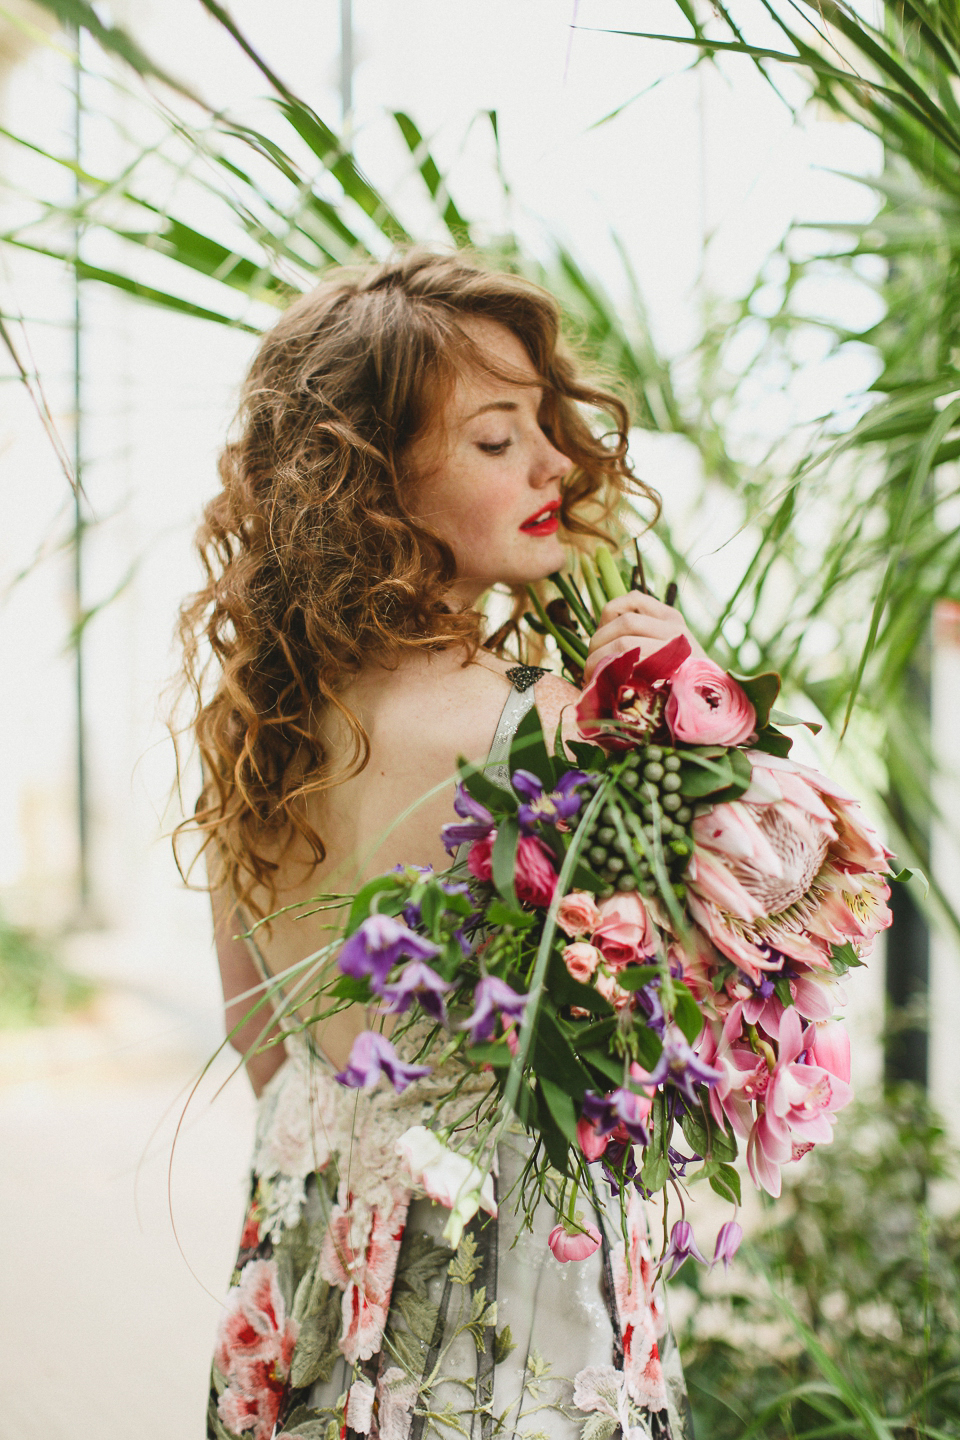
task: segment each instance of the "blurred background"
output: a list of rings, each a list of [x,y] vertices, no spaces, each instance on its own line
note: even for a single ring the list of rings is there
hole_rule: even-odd
[[[859,1105],[841,1120],[835,1143],[798,1164],[782,1202],[748,1205],[750,1241],[729,1277],[681,1271],[672,1288],[700,1437],[960,1435],[960,1201],[953,1156],[960,1139],[960,723],[960,12],[955,4],[691,4],[686,0],[280,0],[223,7],[211,0],[6,0],[0,11],[0,318],[0,448],[5,500],[0,537],[0,1102],[1,1440],[199,1434],[214,1330],[237,1244],[254,1110],[248,1084],[225,1053],[206,895],[183,886],[168,836],[199,788],[191,762],[178,775],[166,726],[174,707],[176,607],[200,579],[191,544],[257,333],[326,267],[412,240],[474,248],[547,284],[562,300],[572,335],[630,397],[635,467],[663,495],[664,518],[642,544],[655,589],[675,578],[687,619],[725,665],[782,671],[785,708],[824,727],[795,750],[854,788],[912,879],[894,887],[895,925],[869,963],[845,979]]]

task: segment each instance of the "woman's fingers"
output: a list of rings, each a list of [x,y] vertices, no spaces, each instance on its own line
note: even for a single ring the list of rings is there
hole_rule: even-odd
[[[692,653],[703,657],[703,650],[689,632],[679,612],[650,596],[634,591],[608,602],[602,611],[598,628],[591,639],[589,652],[584,671],[584,682],[588,683],[599,666],[618,655],[638,649],[644,659],[678,635],[685,635],[691,646]]]

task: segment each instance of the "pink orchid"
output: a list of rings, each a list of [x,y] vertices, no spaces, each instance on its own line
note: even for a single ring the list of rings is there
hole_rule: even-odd
[[[830,1019],[823,1022],[815,1024],[812,1044],[810,1052],[813,1063],[827,1071],[842,1081],[849,1083],[851,1074],[851,1050],[849,1033],[840,1020]]]
[[[812,1144],[832,1142],[834,1113],[851,1101],[853,1092],[849,1084],[815,1063],[800,1063],[799,1058],[813,1040],[813,1026],[804,1031],[795,1006],[784,1012],[780,1027],[779,1056],[764,1089],[761,1111],[749,1135],[747,1145],[747,1164],[755,1183],[773,1196],[779,1196],[781,1189],[780,1165],[803,1154]]]
[[[665,710],[665,718],[674,740],[699,745],[739,746],[752,735],[756,726],[756,712],[745,692],[735,680],[709,659],[690,656],[677,670],[670,680],[670,693]]]
[[[638,646],[603,663],[584,691],[575,711],[581,735],[609,750],[623,750],[631,747],[638,738],[646,738],[663,727],[664,710],[669,694],[669,681],[691,653],[689,641],[681,634],[644,659]]]

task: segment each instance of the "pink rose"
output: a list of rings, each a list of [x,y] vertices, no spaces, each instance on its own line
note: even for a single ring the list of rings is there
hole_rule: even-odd
[[[514,879],[517,896],[520,902],[543,908],[549,906],[553,898],[557,877],[552,861],[552,853],[536,836],[521,836],[517,848]],[[497,833],[495,829],[488,835],[474,842],[468,854],[467,863],[471,874],[478,880],[490,882],[492,878],[492,851]]]
[[[600,913],[593,896],[586,892],[570,892],[560,902],[557,912],[557,924],[568,936],[579,939],[582,935],[591,933],[600,920]]]
[[[582,984],[587,984],[595,971],[602,958],[600,951],[594,945],[583,942],[578,942],[566,947],[563,952],[563,960],[572,978]]]
[[[617,1011],[622,1010],[630,1001],[632,993],[620,987],[613,975],[603,971],[596,978],[595,987],[602,997],[614,1006]]]
[[[593,930],[592,941],[601,951],[608,966],[615,970],[653,955],[656,949],[656,936],[645,907],[639,897],[632,893],[616,894],[600,906],[600,924]]]
[[[753,706],[741,686],[711,660],[691,657],[682,663],[670,679],[670,697],[666,701],[665,718],[674,739],[692,744],[740,745],[755,731],[756,714]]]
[[[601,1241],[600,1232],[594,1224],[587,1224],[582,1232],[569,1233],[563,1224],[559,1224],[551,1232],[548,1238],[548,1244],[556,1259],[561,1262],[578,1261],[585,1259],[599,1248]]]

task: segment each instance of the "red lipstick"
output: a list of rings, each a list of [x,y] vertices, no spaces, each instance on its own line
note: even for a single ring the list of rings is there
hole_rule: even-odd
[[[558,513],[561,503],[559,499],[550,502],[539,509],[526,519],[519,527],[526,534],[538,537],[552,535],[559,529],[559,522]]]

